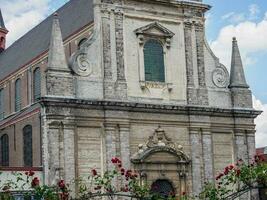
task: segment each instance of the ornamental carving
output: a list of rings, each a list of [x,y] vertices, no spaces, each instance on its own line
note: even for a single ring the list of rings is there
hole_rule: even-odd
[[[86,50],[87,50],[89,46],[91,46],[96,39],[98,32],[99,31],[94,30],[94,31],[90,36],[81,46],[79,50],[72,55],[69,61],[69,65],[73,72],[78,75],[81,76],[89,76],[93,71],[93,64],[90,62],[89,57]]]
[[[171,44],[171,39],[175,34],[171,31],[157,22],[153,22],[153,23],[147,25],[143,27],[139,28],[134,31],[137,36],[139,40],[139,44],[143,46],[144,42],[147,38],[152,38],[150,37],[161,39],[165,43],[167,48],[170,48]]]
[[[213,82],[217,87],[222,88],[226,88],[229,84],[229,74],[226,68],[222,65],[218,67],[212,72],[212,78]]]
[[[181,162],[189,163],[189,159],[187,155],[185,154],[183,150],[183,146],[179,145],[178,145],[174,142],[168,137],[163,129],[159,126],[154,132],[154,134],[148,138],[147,142],[144,144],[139,144],[138,148],[138,152],[133,156],[132,161],[134,162],[138,162],[146,157],[150,154],[157,152],[168,152],[177,156]]]
[[[84,53],[82,53],[75,56],[74,60],[74,64],[72,65],[72,69],[77,75],[84,76],[89,76],[92,72],[92,67],[90,61],[88,59],[86,54]]]

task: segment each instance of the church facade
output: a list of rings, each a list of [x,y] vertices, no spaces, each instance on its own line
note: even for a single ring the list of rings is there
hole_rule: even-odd
[[[255,129],[254,118],[261,112],[253,110],[251,92],[246,80],[236,38],[233,38],[231,73],[212,52],[205,38],[205,13],[211,8],[200,0],[182,1],[156,0],[72,0],[27,34],[46,34],[43,39],[47,39],[47,33],[51,36],[39,51],[35,46],[25,47],[25,51],[35,50],[35,53],[22,60],[23,52],[15,54],[21,62],[11,71],[8,58],[12,52],[13,45],[0,53],[0,69],[7,74],[1,76],[0,87],[2,103],[0,105],[3,116],[0,122],[1,152],[1,166],[6,167],[32,167],[41,171],[45,183],[52,184],[62,178],[69,182],[76,178],[85,176],[93,168],[103,171],[113,168],[110,162],[112,157],[120,157],[125,167],[138,170],[143,181],[151,185],[155,183],[169,184],[178,196],[184,192],[198,194],[206,181],[212,181],[225,166],[241,159],[248,161],[255,156]],[[7,31],[3,24],[0,31],[4,39]],[[24,37],[14,43],[26,42]],[[73,18],[69,21],[67,15],[71,12]],[[250,199],[252,193],[244,199]]]

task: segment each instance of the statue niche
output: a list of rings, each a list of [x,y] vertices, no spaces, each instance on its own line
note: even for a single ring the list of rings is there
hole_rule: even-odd
[[[162,191],[166,184],[158,184],[161,183],[165,183],[169,182],[173,187],[173,191],[176,196],[180,196],[183,192],[187,192],[187,178],[188,170],[190,162],[189,157],[185,154],[181,145],[178,145],[174,142],[168,137],[163,129],[159,126],[155,131],[153,135],[149,137],[145,144],[139,144],[137,153],[131,158],[131,161],[134,165],[135,169],[139,171],[141,175],[142,184],[146,183],[152,186],[157,182],[158,191]],[[150,189],[153,191],[153,188]]]

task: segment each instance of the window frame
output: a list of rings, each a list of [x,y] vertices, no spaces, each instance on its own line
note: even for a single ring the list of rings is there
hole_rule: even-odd
[[[17,78],[15,82],[15,103],[14,101],[15,105],[15,112],[17,112],[21,110],[21,99],[22,101],[21,96],[21,78]]]
[[[42,82],[41,71],[40,67],[36,67],[33,71],[33,87],[32,85],[33,91],[33,101],[36,102],[40,99],[41,95],[41,88]],[[37,95],[36,91],[36,82],[37,84],[36,79],[36,71],[38,71],[39,75],[39,89],[38,87],[39,91]]]
[[[137,38],[138,56],[138,62],[139,82],[141,90],[148,90],[148,92],[150,88],[166,89],[170,92],[172,91],[173,87],[173,85],[169,71],[171,67],[171,63],[168,60],[170,59],[170,55],[169,51],[171,48],[172,39],[175,34],[171,31],[159,23],[159,22],[156,21],[149,24],[134,30],[134,34],[135,33]],[[144,51],[144,46],[147,41],[152,39],[156,40],[163,46],[164,70],[165,77],[164,82],[152,81],[147,81],[145,77]]]
[[[0,137],[1,151],[1,166],[8,167],[9,165],[10,160],[9,143],[9,138],[8,134],[4,134]],[[6,141],[4,141],[4,139],[6,136]],[[5,149],[3,148],[6,147]],[[5,157],[5,161],[4,159]]]
[[[23,159],[24,167],[32,167],[33,165],[33,134],[33,129],[31,125],[27,125],[23,127],[23,132],[22,130],[23,138]],[[29,139],[30,143],[27,142],[26,139]],[[30,135],[25,135],[28,134]],[[28,160],[29,158],[29,162]]]

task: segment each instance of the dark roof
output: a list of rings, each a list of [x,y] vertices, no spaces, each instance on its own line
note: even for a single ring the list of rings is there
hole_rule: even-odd
[[[21,67],[28,63],[35,58],[47,50],[49,46],[52,24],[53,15],[51,15],[15,42],[8,48],[0,54],[0,80],[4,78]],[[71,35],[80,29],[94,20],[93,11],[93,0],[71,0],[55,12],[58,12],[62,34],[62,36],[64,39]]]
[[[4,21],[2,15],[1,8],[0,11],[0,28],[7,30],[5,26]]]

